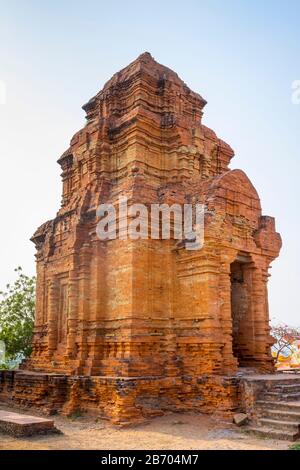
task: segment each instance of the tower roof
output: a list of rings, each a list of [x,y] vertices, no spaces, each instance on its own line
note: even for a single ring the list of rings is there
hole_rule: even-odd
[[[169,68],[155,61],[155,60],[149,52],[145,52],[140,55],[132,62],[124,68],[113,75],[111,79],[106,82],[102,90],[100,91],[83,106],[83,109],[87,112],[92,107],[94,107],[95,103],[117,89],[124,89],[130,86],[130,84],[136,77],[140,77],[142,81],[144,76],[155,80],[163,86],[167,82],[174,87],[188,95],[194,101],[196,101],[201,110],[208,103],[197,93],[193,92],[175,72]]]

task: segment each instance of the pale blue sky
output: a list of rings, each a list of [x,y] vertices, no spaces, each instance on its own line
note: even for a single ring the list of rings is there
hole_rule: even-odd
[[[0,0],[0,82],[7,84],[7,100],[0,107],[1,203],[2,220],[0,238],[0,288],[14,278],[13,267],[21,265],[28,274],[34,273],[34,245],[28,240],[38,225],[54,216],[59,206],[61,187],[57,159],[67,147],[71,136],[84,124],[84,113],[80,107],[102,87],[112,74],[128,64],[144,51],[149,51],[157,61],[175,70],[184,81],[207,100],[203,122],[212,128],[236,150],[231,167],[245,170],[260,194],[264,214],[275,216],[284,244],[280,258],[273,263],[269,292],[271,317],[294,324],[300,324],[299,212],[300,185],[299,181],[300,105],[291,104],[292,82],[300,79],[300,1],[252,0],[118,1],[67,1]]]

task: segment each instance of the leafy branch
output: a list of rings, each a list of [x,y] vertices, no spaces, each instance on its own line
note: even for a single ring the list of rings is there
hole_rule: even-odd
[[[35,277],[30,277],[23,274],[21,266],[15,269],[18,275],[17,279],[12,285],[7,283],[6,290],[0,293],[0,340],[4,341],[6,348],[6,359],[13,360],[21,355],[27,357],[31,352],[31,344],[34,322],[35,298],[35,291],[36,281]]]

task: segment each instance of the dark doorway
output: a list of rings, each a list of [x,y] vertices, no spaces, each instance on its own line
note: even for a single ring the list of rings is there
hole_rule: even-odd
[[[238,360],[238,365],[243,366],[246,359],[245,355],[247,355],[247,339],[250,332],[247,332],[248,322],[247,323],[248,305],[248,300],[246,272],[246,263],[236,261],[231,264],[231,301],[232,323],[232,342],[233,354]]]

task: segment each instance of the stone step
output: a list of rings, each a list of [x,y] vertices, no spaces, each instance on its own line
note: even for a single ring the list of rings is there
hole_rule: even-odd
[[[250,426],[252,427],[245,428],[245,431],[250,434],[261,437],[272,439],[282,440],[293,441],[297,440],[299,438],[300,434],[299,432],[289,431],[284,431],[266,427],[258,427]]]
[[[279,391],[272,391],[268,392],[265,392],[263,395],[264,399],[271,401],[271,400],[286,401],[296,400],[300,400],[300,393],[283,393]]]
[[[29,436],[36,434],[59,433],[58,429],[54,425],[54,421],[49,419],[27,415],[0,410],[0,431],[16,437]]]
[[[262,426],[263,427],[267,427],[276,429],[280,430],[284,430],[284,429],[296,432],[299,432],[299,422],[295,421],[287,421],[274,419],[266,418],[259,418],[259,422]]]
[[[263,409],[263,413],[262,418],[269,418],[274,419],[272,418],[277,418],[281,419],[285,421],[291,421],[298,422],[300,426],[300,409],[297,411],[282,410],[274,409]]]
[[[264,381],[268,387],[273,387],[289,385],[300,385],[300,374],[296,375],[298,376],[289,376],[286,378],[282,378],[270,381],[266,380]]]
[[[270,409],[282,410],[293,411],[297,412],[298,410],[300,413],[300,401],[292,401],[288,402],[280,401],[275,401],[257,400],[256,405],[260,410],[264,410],[265,408]]]
[[[300,393],[300,384],[290,384],[292,385],[283,384],[281,385],[276,385],[276,386],[272,388],[272,391],[280,392],[285,394],[290,392],[293,393]]]

